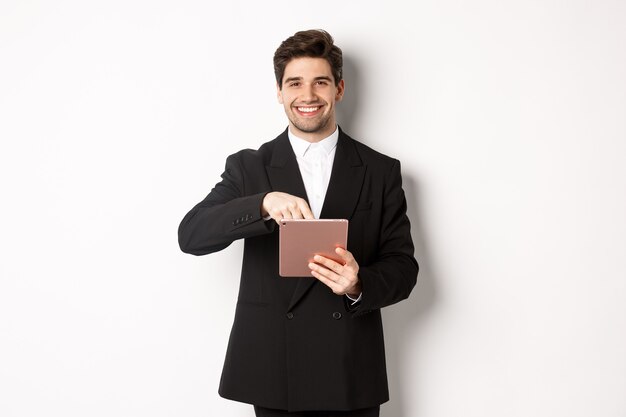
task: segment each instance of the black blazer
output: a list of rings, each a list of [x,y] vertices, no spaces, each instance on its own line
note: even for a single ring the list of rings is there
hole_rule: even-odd
[[[349,410],[375,406],[388,400],[388,393],[382,324],[380,309],[408,297],[416,282],[418,266],[414,258],[405,198],[401,185],[400,163],[352,139],[340,130],[330,182],[320,218],[349,218],[348,248],[359,264],[363,295],[357,307],[349,305],[345,296],[337,296],[327,287],[312,277],[283,278],[278,275],[278,228],[273,220],[263,221],[260,209],[265,194],[271,191],[286,192],[306,199],[306,194],[295,156],[286,131],[257,150],[244,150],[228,157],[222,179],[205,198],[184,217],[179,228],[179,245],[184,252],[201,255],[219,251],[238,239],[245,239],[239,295],[219,390],[220,395],[226,398],[271,408],[294,411],[313,410]]]

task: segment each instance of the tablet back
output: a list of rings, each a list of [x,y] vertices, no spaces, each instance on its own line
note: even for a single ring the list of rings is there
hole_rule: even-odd
[[[283,219],[280,224],[279,263],[279,275],[283,277],[312,277],[308,264],[313,261],[313,256],[317,254],[341,262],[334,250],[338,247],[347,248],[348,219],[318,219],[314,220],[294,219]]]

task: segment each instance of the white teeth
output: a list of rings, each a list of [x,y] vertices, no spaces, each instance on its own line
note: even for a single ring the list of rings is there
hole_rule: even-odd
[[[318,107],[297,107],[298,111],[306,113],[308,113],[316,111],[320,108]]]

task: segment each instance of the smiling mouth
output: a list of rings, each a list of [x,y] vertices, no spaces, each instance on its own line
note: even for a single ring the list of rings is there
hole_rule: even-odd
[[[299,113],[303,115],[313,115],[318,113],[321,107],[322,106],[297,106],[299,107],[295,107],[298,112]]]

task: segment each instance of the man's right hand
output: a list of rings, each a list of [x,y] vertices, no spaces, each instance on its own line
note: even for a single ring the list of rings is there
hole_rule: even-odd
[[[262,217],[270,216],[279,224],[281,219],[315,219],[307,203],[304,199],[285,193],[279,192],[269,192],[264,198],[262,204],[261,211]]]

